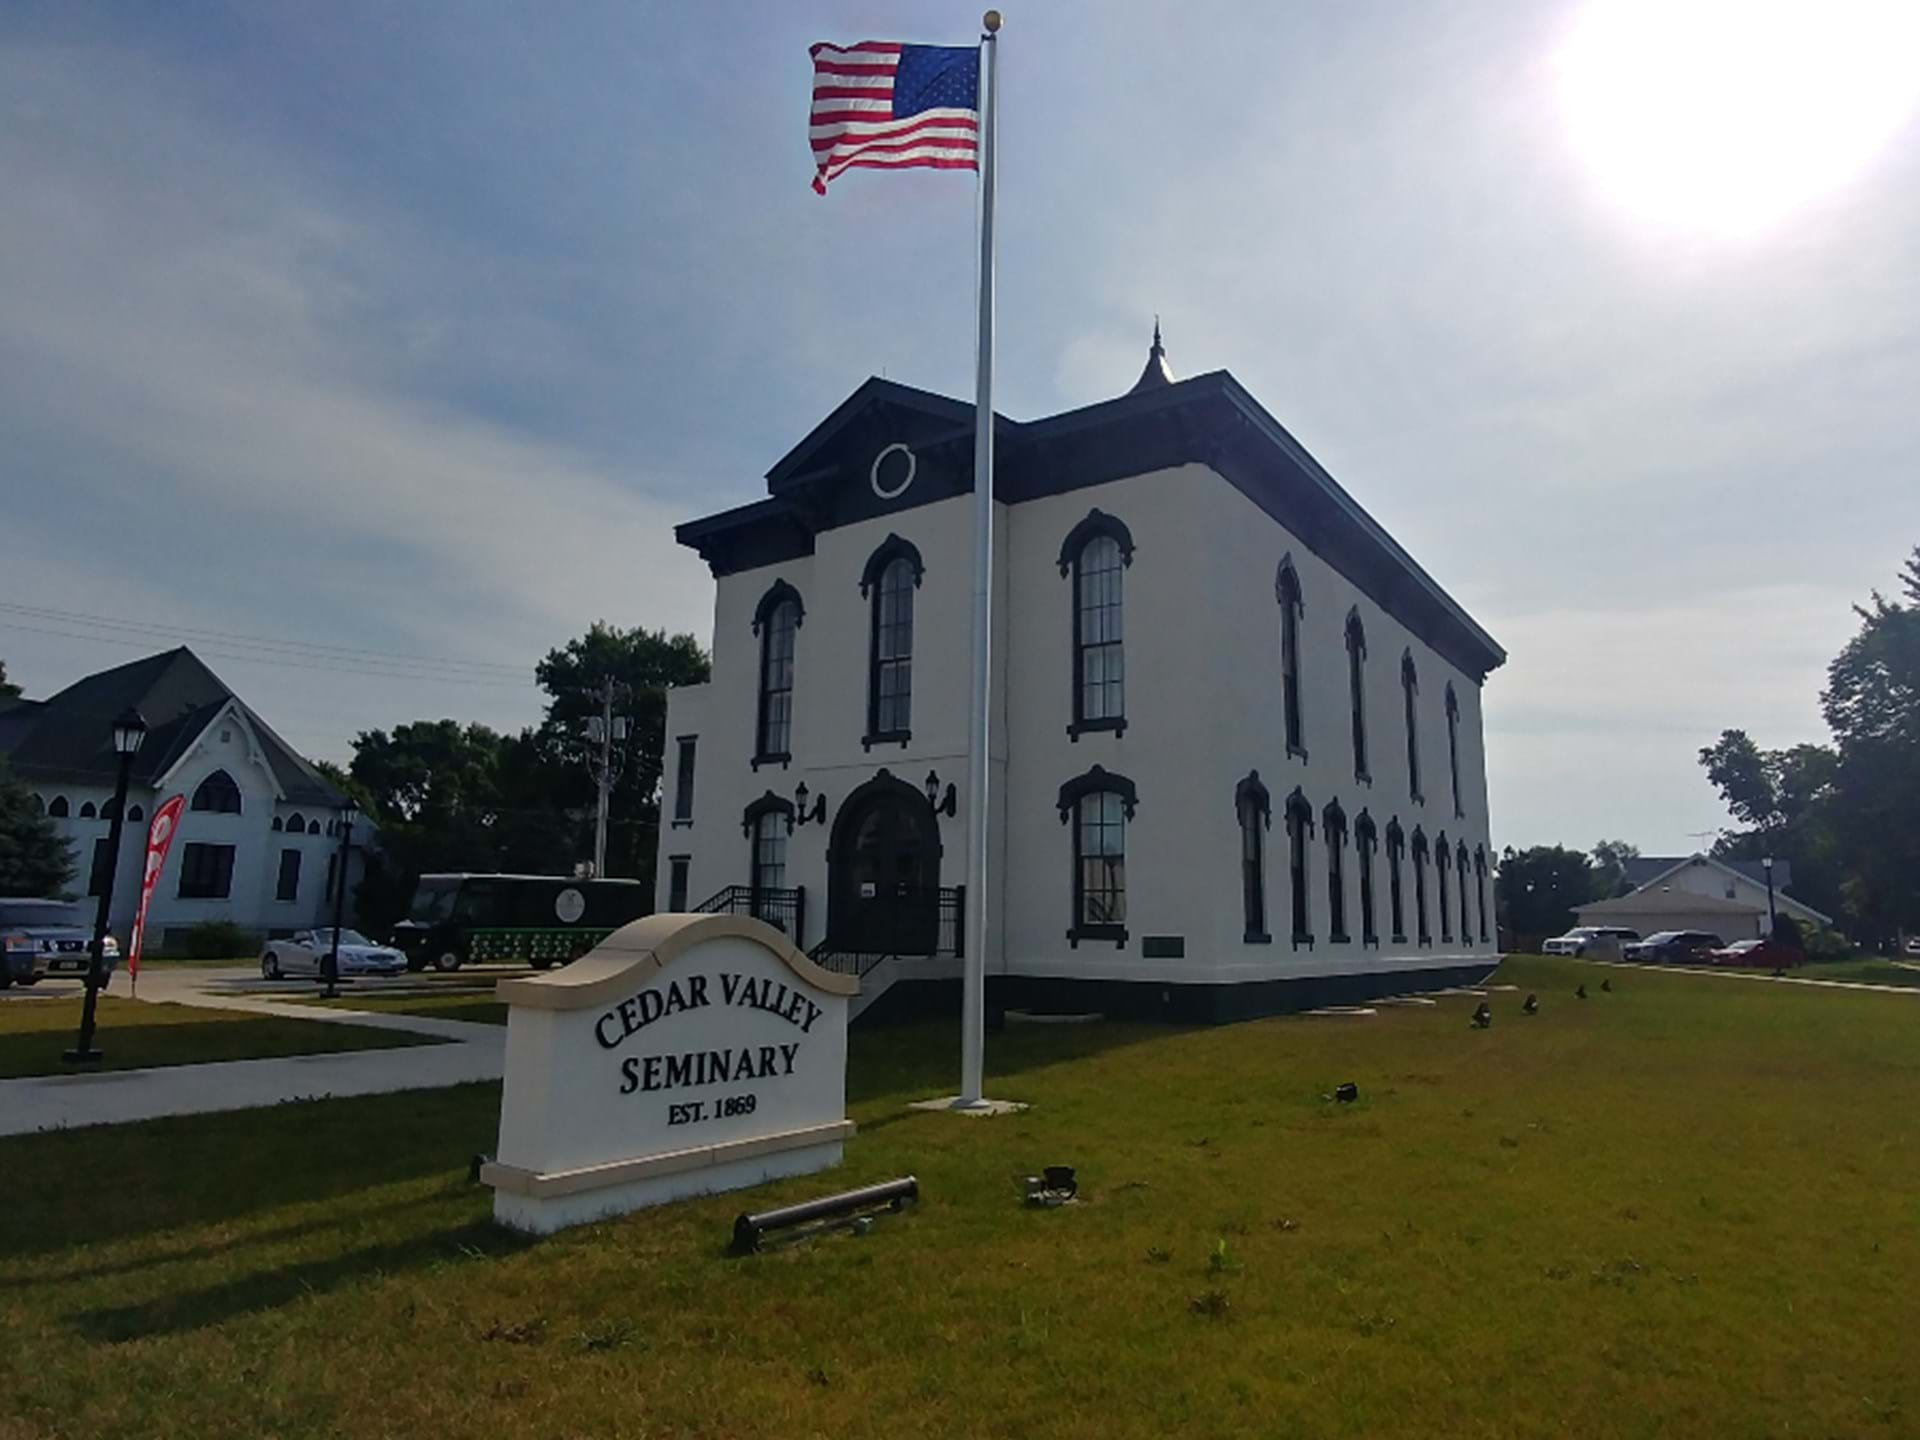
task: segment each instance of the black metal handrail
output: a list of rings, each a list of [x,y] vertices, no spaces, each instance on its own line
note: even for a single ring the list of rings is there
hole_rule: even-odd
[[[756,887],[735,884],[727,886],[696,906],[693,913],[721,913],[746,914],[770,924],[797,940],[804,936],[806,893],[804,886],[790,888]]]
[[[966,886],[939,888],[937,899],[937,924],[933,948],[929,950],[907,942],[905,936],[882,946],[851,946],[831,935],[808,951],[809,957],[826,969],[862,978],[888,960],[939,957],[964,958]],[[906,898],[911,898],[914,892],[906,892]]]

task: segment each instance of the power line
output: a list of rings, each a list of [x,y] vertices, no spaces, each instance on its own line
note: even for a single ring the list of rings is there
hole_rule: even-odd
[[[440,672],[387,668],[373,668],[373,662],[362,664],[327,664],[319,657],[304,659],[277,659],[270,656],[225,650],[209,644],[196,646],[196,652],[215,658],[244,663],[267,665],[319,673],[348,674],[388,679],[411,679],[472,687],[525,690],[532,688],[526,680],[513,681],[465,676]],[[4,629],[142,649],[150,648],[152,641],[30,625],[0,617],[0,629]]]
[[[425,665],[442,669],[525,678],[531,668],[494,662],[465,660],[447,656],[419,655],[279,637],[258,636],[187,626],[161,624],[87,614],[0,600],[0,610],[42,621],[109,629],[169,638],[187,637],[210,640],[227,645],[323,659],[339,659],[381,664]]]

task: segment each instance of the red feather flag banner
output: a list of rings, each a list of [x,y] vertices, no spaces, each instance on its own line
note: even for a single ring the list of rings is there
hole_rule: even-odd
[[[977,170],[978,161],[980,53],[976,46],[950,47],[864,41],[846,47],[823,43],[810,47],[815,71],[809,136],[817,169],[812,188],[824,196],[829,182],[851,168],[935,168]]]

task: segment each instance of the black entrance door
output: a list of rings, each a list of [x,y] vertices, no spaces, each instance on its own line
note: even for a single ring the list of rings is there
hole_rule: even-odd
[[[939,846],[937,823],[923,794],[885,773],[853,792],[835,822],[830,870],[830,931],[834,948],[853,952],[933,955],[938,938]]]

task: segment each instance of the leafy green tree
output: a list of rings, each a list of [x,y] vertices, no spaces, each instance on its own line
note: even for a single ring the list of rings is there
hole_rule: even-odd
[[[1723,858],[1785,857],[1793,862],[1795,896],[1830,914],[1844,916],[1859,933],[1883,942],[1920,927],[1920,827],[1913,823],[1920,810],[1920,547],[1916,547],[1900,573],[1904,601],[1873,592],[1869,605],[1855,607],[1862,627],[1830,664],[1821,706],[1835,743],[1763,750],[1742,730],[1728,730],[1699,757],[1741,828],[1722,834],[1714,849]]]
[[[62,895],[75,870],[71,849],[39,807],[27,787],[14,776],[4,757],[0,757],[0,895],[34,897]]]
[[[1559,846],[1535,846],[1521,852],[1509,847],[1501,854],[1496,880],[1497,909],[1508,934],[1505,943],[1520,948],[1536,946],[1540,939],[1563,933],[1575,923],[1573,908],[1594,898],[1594,875],[1587,854]]]
[[[1883,940],[1920,928],[1920,758],[1920,547],[1916,547],[1901,571],[1905,603],[1872,592],[1870,605],[1855,607],[1862,626],[1831,664],[1821,706],[1838,748],[1833,807],[1840,854],[1846,871],[1844,891],[1850,912],[1873,937]]]
[[[0,699],[7,699],[18,698],[22,692],[20,686],[7,680],[5,661],[0,659]]]
[[[1609,899],[1628,893],[1630,888],[1625,880],[1625,865],[1628,860],[1639,858],[1641,852],[1638,847],[1629,842],[1603,839],[1592,847],[1593,879],[1592,899]]]
[[[664,765],[667,690],[705,682],[710,677],[710,659],[692,636],[638,627],[628,631],[596,621],[587,633],[550,652],[536,667],[536,680],[551,699],[536,739],[547,774],[555,779],[559,808],[585,816],[581,858],[590,856],[596,789],[587,758],[597,747],[589,736],[589,721],[602,714],[601,688],[610,681],[615,687],[614,714],[630,718],[626,738],[615,747],[616,778],[610,798],[607,874],[653,881],[657,854],[661,783]]]

